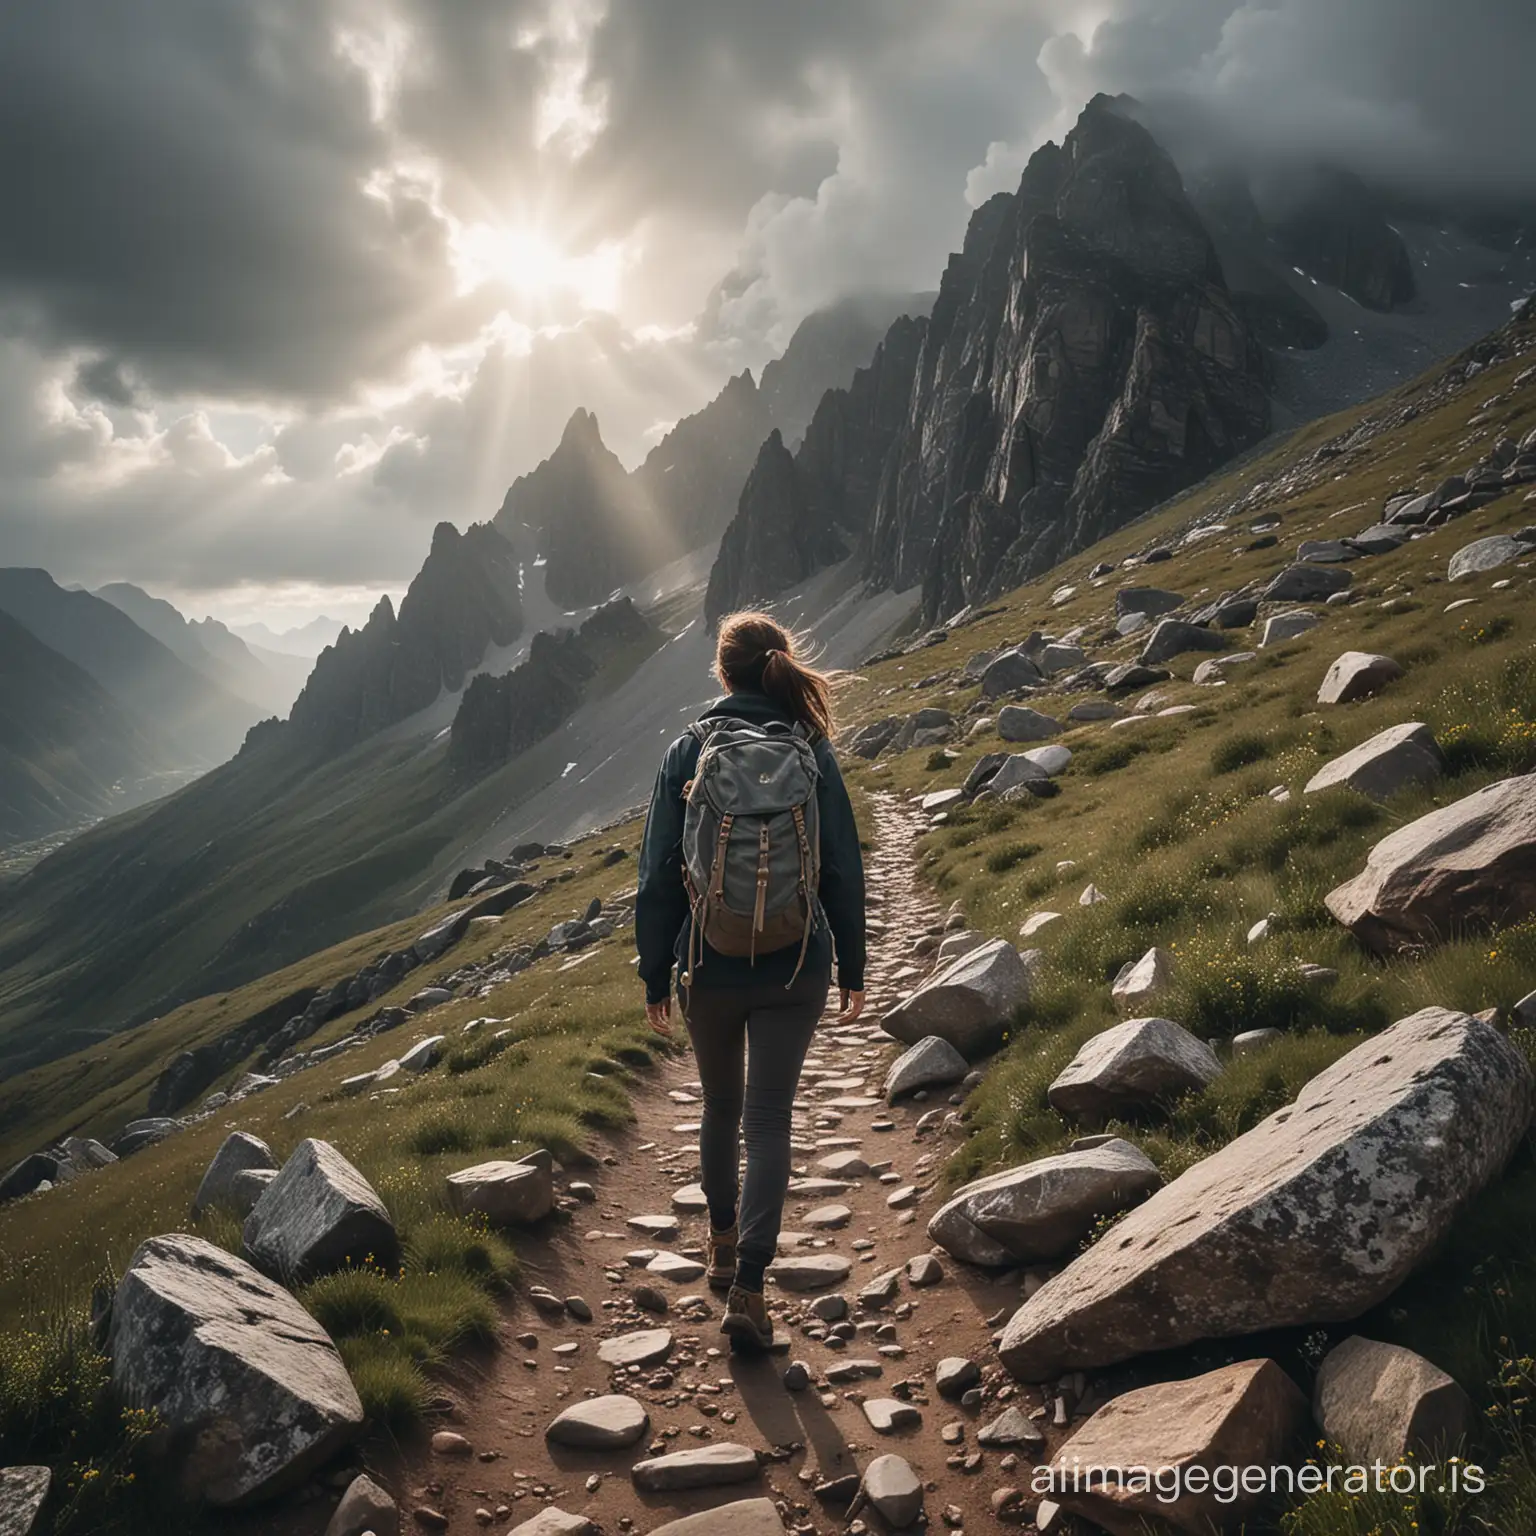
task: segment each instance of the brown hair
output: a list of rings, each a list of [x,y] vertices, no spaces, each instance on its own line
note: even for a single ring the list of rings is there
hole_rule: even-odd
[[[766,613],[747,611],[728,615],[720,620],[714,670],[721,685],[728,689],[754,689],[762,692],[815,737],[829,737],[833,731],[832,692],[834,677],[808,666],[797,638]]]

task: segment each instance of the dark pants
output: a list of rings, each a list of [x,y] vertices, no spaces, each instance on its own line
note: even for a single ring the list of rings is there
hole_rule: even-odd
[[[697,987],[681,992],[680,1000],[704,1090],[700,1143],[703,1188],[716,1229],[729,1225],[733,1211],[739,1228],[738,1271],[744,1286],[760,1290],[762,1271],[775,1256],[790,1173],[792,1109],[804,1060],[826,1001],[831,979],[825,970],[798,977],[789,989],[778,983],[739,987]],[[738,1137],[746,1140],[745,1182],[738,1183]]]

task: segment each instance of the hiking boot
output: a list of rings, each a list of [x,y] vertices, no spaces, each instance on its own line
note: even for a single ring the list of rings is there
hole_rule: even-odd
[[[774,1335],[773,1324],[768,1316],[763,1293],[750,1291],[734,1285],[730,1290],[721,1327],[721,1332],[729,1336],[734,1346],[767,1351],[772,1346]]]
[[[707,1283],[712,1289],[728,1290],[734,1285],[737,1268],[737,1254],[738,1232],[734,1223],[729,1229],[718,1231],[711,1229],[707,1257]]]

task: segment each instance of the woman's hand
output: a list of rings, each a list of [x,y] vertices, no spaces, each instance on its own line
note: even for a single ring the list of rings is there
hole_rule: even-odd
[[[841,991],[841,1011],[836,1022],[846,1024],[858,1019],[863,1010],[866,993],[862,990],[851,990],[844,987]]]
[[[645,1011],[648,1024],[658,1034],[670,1038],[674,1032],[671,1020],[671,1001],[670,997],[656,1003],[646,1003]]]

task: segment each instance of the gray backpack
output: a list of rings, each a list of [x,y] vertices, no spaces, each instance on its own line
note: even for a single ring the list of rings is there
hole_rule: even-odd
[[[791,983],[798,976],[819,912],[817,897],[820,870],[818,772],[812,746],[802,726],[771,722],[759,725],[730,717],[693,724],[689,729],[701,744],[695,775],[684,791],[686,803],[682,843],[684,877],[694,922],[685,984],[701,963],[703,941],[722,955],[754,957],[799,943],[800,954]]]

